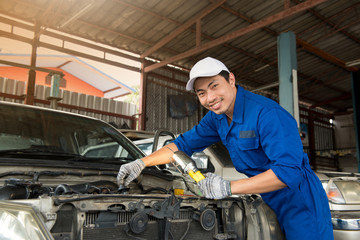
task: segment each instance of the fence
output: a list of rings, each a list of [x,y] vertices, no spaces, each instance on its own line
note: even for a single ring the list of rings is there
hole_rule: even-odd
[[[336,151],[335,141],[334,136],[334,130],[333,126],[330,122],[330,118],[326,117],[327,113],[319,111],[319,110],[300,108],[300,121],[306,129],[307,141],[303,141],[304,151],[308,154],[313,168],[317,170],[330,170],[339,171],[339,160],[338,156],[332,153]]]

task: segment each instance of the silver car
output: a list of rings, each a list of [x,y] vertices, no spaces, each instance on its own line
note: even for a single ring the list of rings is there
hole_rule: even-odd
[[[0,101],[0,240],[84,240],[107,239],[121,240],[134,239],[246,239],[259,240],[284,239],[275,215],[259,196],[245,195],[218,200],[212,200],[202,197],[196,183],[189,177],[170,170],[165,170],[155,167],[146,167],[141,175],[126,188],[119,188],[116,182],[117,173],[121,165],[142,157],[144,153],[132,142],[112,126],[100,120],[75,114],[42,108],[3,102]]]
[[[316,172],[323,185],[328,197],[332,217],[332,221],[334,232],[334,240],[356,240],[360,239],[360,174],[340,172]]]

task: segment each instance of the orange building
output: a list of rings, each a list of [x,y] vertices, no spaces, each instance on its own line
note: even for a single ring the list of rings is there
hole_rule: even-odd
[[[47,68],[54,70],[63,72],[64,75],[62,80],[60,82],[60,89],[86,94],[100,97],[104,97],[104,92],[103,92],[89,84],[76,77],[69,73],[61,69],[57,68]],[[28,78],[28,69],[21,68],[17,67],[0,67],[0,77],[8,78],[11,79],[26,82],[27,84]],[[47,86],[51,86],[51,81],[47,80],[46,76],[49,74],[45,72],[36,71],[36,80],[35,84]]]
[[[53,70],[61,71],[64,75],[60,82],[60,89],[98,97],[111,98],[113,99],[119,97],[135,92],[135,89],[129,87],[98,69],[88,64],[76,57],[67,55],[63,56],[51,55],[39,55],[36,60],[36,66]],[[21,81],[27,83],[29,69],[5,65],[0,62],[0,77]],[[0,59],[10,62],[29,65],[30,55],[20,54],[0,54]],[[51,86],[51,80],[48,76],[47,78],[48,72],[36,71],[36,85]]]

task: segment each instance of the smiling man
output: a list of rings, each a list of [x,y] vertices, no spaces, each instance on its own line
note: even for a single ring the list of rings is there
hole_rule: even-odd
[[[233,164],[237,171],[246,174],[249,178],[229,182],[212,173],[208,173],[205,179],[197,183],[206,198],[221,199],[236,194],[260,194],[266,203],[274,210],[287,240],[304,239],[328,240],[333,239],[331,217],[327,198],[320,181],[310,167],[308,157],[304,152],[295,119],[277,103],[267,98],[252,93],[235,84],[235,77],[223,63],[211,57],[207,57],[196,63],[190,71],[190,78],[185,89],[195,91],[201,104],[209,111],[200,122],[189,131],[179,136],[174,142],[146,157],[122,166],[119,171],[117,183],[126,185],[138,176],[145,166],[164,164],[169,162],[174,151],[181,150],[190,155],[194,152],[201,151],[212,144],[221,141],[229,151]]]

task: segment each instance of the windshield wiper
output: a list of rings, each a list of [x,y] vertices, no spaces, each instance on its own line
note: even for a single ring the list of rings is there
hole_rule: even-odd
[[[12,149],[8,150],[0,150],[0,155],[5,154],[28,154],[39,153],[46,154],[63,155],[70,155],[72,154],[62,152],[46,151],[41,150],[37,149]]]
[[[123,163],[127,163],[134,160],[133,158],[123,157],[86,157],[79,155],[77,156],[73,157],[75,158],[68,159],[68,161],[81,161],[98,162],[106,162]]]

